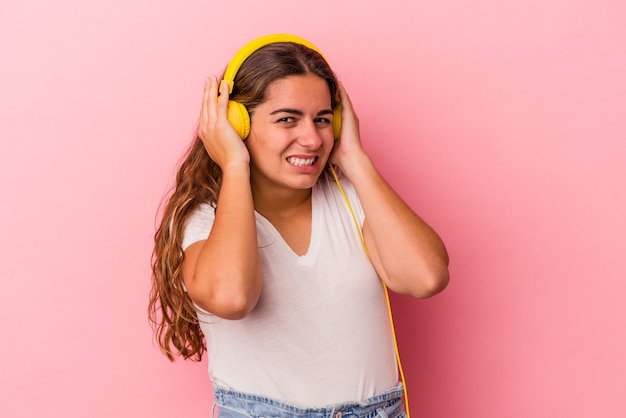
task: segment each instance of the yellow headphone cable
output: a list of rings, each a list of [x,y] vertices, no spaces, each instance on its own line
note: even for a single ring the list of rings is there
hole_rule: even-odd
[[[389,294],[387,287],[384,282],[381,281],[384,291],[386,300],[394,346],[398,367],[402,383],[403,383],[405,407],[407,418],[410,418],[408,395],[404,373],[400,357],[393,318]],[[361,228],[350,203],[341,185],[333,166],[329,161],[328,165],[336,183],[352,217],[359,235],[361,243],[368,257],[369,257],[369,253],[367,249]]]

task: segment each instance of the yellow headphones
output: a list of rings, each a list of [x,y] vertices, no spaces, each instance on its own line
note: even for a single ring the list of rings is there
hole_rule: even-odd
[[[274,34],[261,37],[250,42],[241,48],[230,62],[225,72],[223,79],[228,85],[229,89],[229,93],[232,93],[235,78],[240,68],[246,59],[259,49],[270,44],[288,42],[303,45],[317,52],[327,61],[319,49],[305,39],[294,35],[284,34]],[[228,104],[228,118],[231,124],[242,139],[246,139],[250,131],[250,117],[247,110],[243,104],[231,100]],[[333,123],[332,122],[334,139],[339,139],[341,131],[341,106],[338,104],[334,110]]]

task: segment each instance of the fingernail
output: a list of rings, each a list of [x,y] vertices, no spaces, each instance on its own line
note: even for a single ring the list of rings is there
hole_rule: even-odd
[[[228,94],[232,93],[233,83],[232,81],[226,80],[221,80],[220,85],[220,94],[224,88],[230,93]]]

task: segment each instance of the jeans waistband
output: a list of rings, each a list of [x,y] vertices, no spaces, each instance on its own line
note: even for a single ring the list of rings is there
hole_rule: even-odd
[[[257,395],[240,392],[220,387],[214,387],[214,394],[215,402],[220,410],[220,418],[233,418],[237,417],[260,418],[270,417],[275,418],[373,418],[377,417],[386,418],[399,418],[404,417],[403,386],[401,382],[398,385],[380,394],[359,402],[353,402],[341,403],[320,408],[303,408],[273,399]]]

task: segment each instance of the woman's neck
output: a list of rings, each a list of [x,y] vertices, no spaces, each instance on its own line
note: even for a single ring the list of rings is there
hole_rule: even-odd
[[[310,210],[311,202],[312,189],[305,189],[301,190],[295,189],[274,189],[270,191],[266,189],[258,190],[253,187],[252,191],[255,210],[266,218],[279,219],[289,218],[302,211],[306,211]]]

